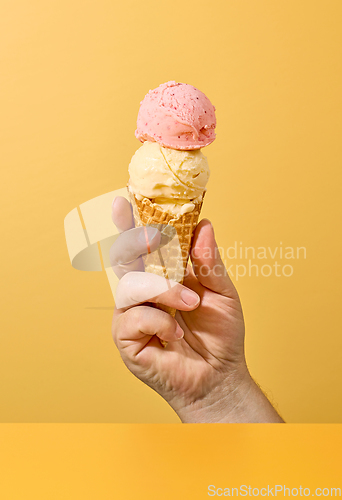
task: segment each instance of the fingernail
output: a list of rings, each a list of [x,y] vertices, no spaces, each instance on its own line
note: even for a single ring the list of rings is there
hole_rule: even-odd
[[[157,228],[150,227],[146,227],[145,225],[145,230],[143,227],[138,237],[138,241],[141,243],[148,244],[150,245],[153,239],[154,238],[155,238],[158,233],[159,232]]]
[[[181,298],[184,303],[189,306],[191,306],[195,305],[199,302],[199,298],[197,294],[194,292],[186,288],[184,288],[181,292]]]
[[[179,325],[178,323],[177,325],[176,331],[175,333],[175,337],[178,339],[180,339],[184,337],[184,332]]]

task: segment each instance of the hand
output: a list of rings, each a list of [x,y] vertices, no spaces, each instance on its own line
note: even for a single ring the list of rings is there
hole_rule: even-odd
[[[131,372],[161,395],[177,413],[183,422],[278,422],[282,420],[252,379],[247,368],[244,352],[244,319],[238,294],[226,271],[219,254],[212,225],[206,220],[201,221],[195,231],[191,252],[192,268],[189,264],[183,286],[143,271],[141,255],[147,252],[146,235],[152,252],[160,244],[160,234],[150,227],[142,238],[144,228],[133,228],[132,216],[129,203],[123,198],[115,198],[113,205],[113,220],[120,231],[127,231],[119,236],[112,248],[111,255],[113,267],[121,279],[118,285],[112,330],[114,340],[126,365]],[[158,302],[178,309],[175,318],[152,306]],[[165,349],[159,339],[169,342]]]

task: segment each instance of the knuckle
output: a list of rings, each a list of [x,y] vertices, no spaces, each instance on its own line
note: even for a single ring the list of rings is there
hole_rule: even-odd
[[[125,313],[127,323],[128,323],[135,326],[135,328],[139,330],[142,326],[143,322],[143,317],[140,310],[134,307],[130,309]]]
[[[139,271],[130,271],[123,276],[119,282],[117,289],[116,297],[120,304],[120,307],[127,307],[136,305],[153,299],[159,292],[156,286],[156,275],[151,275],[147,273]]]
[[[139,330],[141,327],[142,320],[141,315],[136,308],[131,308],[118,316],[117,318],[113,317],[113,324],[112,331],[113,339],[117,347],[120,349],[121,341],[125,338],[130,336],[128,332],[133,332]]]
[[[112,330],[111,328],[112,333],[112,337],[114,342],[117,347],[118,345],[118,338],[120,330],[121,317],[114,313],[112,324]]]
[[[136,287],[134,284],[134,279],[131,272],[127,272],[129,273],[124,274],[118,283],[116,291],[115,300],[117,307],[120,308],[126,307],[135,303],[134,298],[136,294]]]
[[[175,321],[167,312],[159,310],[158,313],[158,324],[156,321],[156,329],[165,333],[169,333],[173,332],[174,328],[174,323]]]

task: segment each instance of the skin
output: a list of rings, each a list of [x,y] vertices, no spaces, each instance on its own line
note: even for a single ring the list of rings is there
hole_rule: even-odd
[[[140,235],[140,244],[136,243],[143,228],[134,228],[127,201],[122,198],[113,201],[113,220],[120,231],[128,231],[132,239],[136,259],[132,261],[132,246],[120,236],[116,242],[112,255],[113,267],[121,278],[118,286],[112,328],[113,339],[127,368],[142,381],[153,389],[165,399],[184,423],[207,422],[284,422],[250,375],[245,358],[244,345],[245,329],[242,308],[238,294],[226,271],[218,252],[212,225],[206,218],[200,222],[195,230],[190,257],[192,266],[188,265],[187,272],[183,285],[172,283],[172,288],[165,286],[165,278],[141,272],[141,253],[147,253],[147,246]],[[178,309],[174,319],[164,311],[154,308],[153,304],[158,302]],[[160,241],[157,233],[149,242],[152,251],[157,248]],[[129,264],[125,264],[125,252],[130,253]],[[159,340],[168,342],[165,348]]]

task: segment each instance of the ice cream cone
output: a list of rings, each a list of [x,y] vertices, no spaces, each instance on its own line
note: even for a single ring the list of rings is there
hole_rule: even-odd
[[[133,213],[136,226],[151,225],[158,228],[162,234],[162,244],[158,250],[143,257],[146,272],[153,273],[164,277],[167,279],[182,283],[184,278],[188,259],[191,247],[193,233],[198,221],[202,205],[202,201],[195,204],[193,211],[176,216],[178,215],[167,212],[147,198],[138,199],[134,194],[130,192],[130,197],[133,208]],[[161,304],[157,304],[156,307],[167,312],[174,317],[177,310]]]
[[[206,96],[195,87],[180,82],[170,81],[149,92],[140,104],[135,136],[144,144],[134,153],[129,166],[129,182],[128,187],[136,226],[154,226],[162,233],[161,241],[158,250],[143,256],[145,271],[165,277],[167,286],[172,286],[168,280],[183,283],[194,231],[198,221],[203,199],[210,173],[208,162],[200,149],[214,142],[216,122],[215,108]],[[176,310],[158,303],[156,307],[175,317]]]

